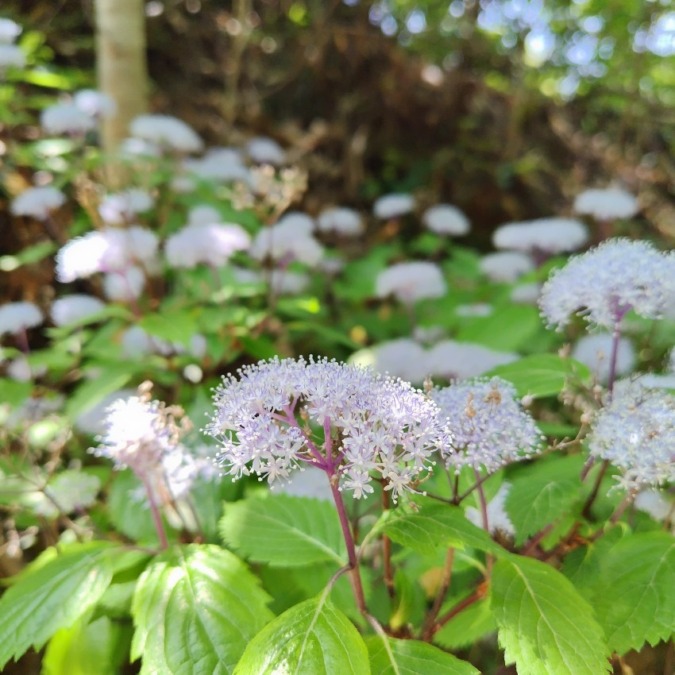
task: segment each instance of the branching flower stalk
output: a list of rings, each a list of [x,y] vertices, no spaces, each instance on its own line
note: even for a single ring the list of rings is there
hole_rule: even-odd
[[[374,492],[373,482],[381,483],[387,498],[395,502],[405,491],[412,491],[433,465],[433,456],[452,441],[446,419],[433,401],[407,383],[364,369],[332,361],[300,358],[268,361],[240,369],[238,376],[227,376],[215,394],[216,411],[206,431],[221,442],[221,451],[217,458],[226,473],[236,479],[253,473],[271,483],[287,480],[292,471],[307,466],[319,468],[327,474],[346,546],[356,604],[364,615],[367,611],[359,569],[355,540],[344,502],[344,493],[349,491],[356,500]]]

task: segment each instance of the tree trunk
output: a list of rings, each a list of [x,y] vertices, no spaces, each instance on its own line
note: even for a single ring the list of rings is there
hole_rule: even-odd
[[[114,99],[117,105],[117,113],[103,121],[102,132],[102,140],[103,148],[106,153],[113,153],[121,141],[129,135],[128,129],[130,121],[147,110],[148,82],[146,52],[144,0],[95,0],[97,35],[97,62],[98,84],[100,90]]]

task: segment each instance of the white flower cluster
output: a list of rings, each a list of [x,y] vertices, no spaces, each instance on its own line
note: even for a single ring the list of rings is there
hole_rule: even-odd
[[[453,442],[442,452],[449,467],[470,466],[477,470],[485,469],[490,474],[510,463],[531,457],[541,450],[541,434],[531,416],[524,410],[516,399],[516,391],[511,384],[499,378],[491,378],[453,383],[447,388],[433,390],[431,395],[443,412],[452,422]]]
[[[133,188],[123,192],[109,195],[104,198],[99,206],[99,213],[102,219],[109,225],[121,225],[125,223],[132,223],[136,215],[152,209],[154,205],[154,198],[147,192],[137,188]]]
[[[574,204],[574,209],[577,213],[590,215],[599,220],[607,221],[617,219],[630,218],[638,212],[639,206],[637,199],[629,193],[617,186],[604,189],[589,189],[579,194],[576,198]]]
[[[364,223],[359,213],[352,209],[345,207],[334,207],[323,210],[317,220],[317,230],[321,232],[330,232],[347,237],[361,235],[364,230]]]
[[[610,403],[598,413],[589,438],[589,447],[592,456],[608,460],[623,472],[620,483],[625,489],[637,489],[650,485],[655,486],[675,479],[675,396],[663,390],[649,389],[639,382],[621,381],[615,388]]]
[[[415,208],[415,200],[412,195],[405,193],[394,193],[381,196],[375,202],[373,208],[374,215],[379,219],[386,220],[400,217],[409,213]]]
[[[62,326],[86,320],[87,318],[100,312],[105,308],[105,304],[97,298],[92,296],[81,294],[64,295],[53,302],[51,309],[51,316],[52,320],[56,326]]]
[[[287,479],[292,471],[302,465],[311,465],[339,478],[339,487],[359,498],[373,492],[373,477],[382,478],[395,499],[406,489],[414,489],[416,482],[431,465],[433,453],[449,444],[451,438],[446,422],[435,403],[422,393],[402,381],[382,376],[370,370],[326,360],[301,359],[271,360],[240,369],[238,377],[228,376],[216,391],[215,399],[216,411],[206,431],[220,441],[222,448],[218,458],[225,470],[236,479],[244,475],[266,476],[271,484],[278,479]]]
[[[528,252],[535,252],[549,254],[554,254],[576,250],[588,242],[589,236],[587,228],[583,223],[575,219],[563,218],[544,218],[530,221],[509,223],[498,227],[493,234],[493,242],[496,248]]]
[[[613,339],[610,333],[603,332],[582,336],[576,343],[572,352],[573,358],[588,366],[599,382],[605,384],[609,381],[610,369],[610,361]],[[617,359],[615,367],[615,375],[622,376],[631,372],[635,365],[635,351],[630,340],[623,337],[618,341],[617,350]]]
[[[378,274],[376,281],[376,296],[383,298],[391,295],[404,304],[411,305],[422,299],[442,297],[447,291],[447,286],[441,270],[434,262],[419,261],[421,262],[405,262],[392,265]]]
[[[165,504],[181,497],[189,490],[197,474],[194,458],[182,444],[181,439],[189,427],[180,409],[166,407],[162,402],[150,399],[148,386],[139,396],[116,400],[106,411],[105,430],[98,439],[99,446],[90,450],[94,455],[110,458],[118,469],[130,468],[141,481],[156,503]]]
[[[313,237],[314,222],[307,214],[294,213],[287,214],[275,224],[260,231],[255,238],[250,250],[251,256],[258,260],[270,259],[275,262],[285,264],[296,261],[301,262],[311,267],[316,267],[320,262],[324,253],[323,246]]]
[[[71,282],[78,278],[85,278],[100,272],[123,273],[135,268],[142,274],[134,265],[150,266],[154,263],[159,243],[157,236],[153,232],[139,226],[134,226],[126,229],[117,229],[111,228],[99,231],[92,231],[65,244],[58,252],[56,258],[56,276],[59,281],[65,283]],[[131,276],[138,277],[138,273]]]
[[[23,68],[26,64],[26,55],[19,46],[13,43],[20,34],[22,30],[21,26],[9,19],[5,18],[0,18],[0,74],[9,67]]]
[[[525,274],[535,269],[534,263],[531,257],[524,253],[517,251],[506,251],[488,254],[482,257],[479,263],[480,270],[484,274],[491,280],[498,283],[510,283],[516,281]]]
[[[470,230],[470,223],[466,216],[461,210],[454,206],[447,204],[439,204],[431,207],[423,213],[422,220],[427,229],[437,234],[445,236],[460,236],[468,234]]]
[[[184,160],[183,167],[188,173],[202,179],[223,182],[242,181],[246,183],[250,181],[249,170],[243,161],[241,152],[232,148],[210,148],[203,157],[196,159],[191,158]]]
[[[662,253],[646,242],[618,238],[608,240],[585,253],[571,258],[564,267],[554,271],[543,287],[539,302],[541,312],[549,324],[560,328],[566,326],[572,314],[580,314],[591,324],[609,329],[615,329],[629,309],[646,318],[661,318],[675,294],[675,253]]]
[[[261,136],[252,138],[247,142],[245,150],[247,155],[253,163],[260,164],[268,164],[274,166],[281,166],[287,162],[286,154],[282,147],[274,140],[268,137]]]
[[[27,329],[40,325],[44,319],[42,312],[34,303],[25,301],[9,303],[0,306],[0,336],[9,333],[15,334]]]
[[[226,264],[236,252],[246,250],[251,244],[250,236],[242,227],[236,224],[220,222],[220,215],[214,210],[209,207],[197,207],[190,212],[189,223],[179,231],[168,238],[165,247],[166,258],[170,265],[174,267],[194,268],[199,264],[206,264],[212,267],[220,267]]]
[[[498,366],[513,362],[519,358],[517,353],[498,352],[479,344],[446,340],[442,340],[430,348],[426,349],[416,341],[408,338],[401,338],[380,343],[372,348],[356,353],[352,359],[356,363],[373,366],[378,372],[403,379],[419,385],[428,377],[436,377],[446,379],[465,379],[479,376]]]
[[[29,187],[12,200],[10,210],[13,215],[22,216],[29,216],[41,220],[46,220],[49,216],[51,212],[57,209],[65,203],[66,199],[65,195],[57,188],[52,186]]]
[[[149,142],[164,151],[188,154],[201,151],[204,145],[202,140],[190,126],[178,118],[167,115],[154,115],[149,114],[136,117],[131,123],[130,128],[131,136]]]

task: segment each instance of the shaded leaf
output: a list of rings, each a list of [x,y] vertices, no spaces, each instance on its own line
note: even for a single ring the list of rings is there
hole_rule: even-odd
[[[381,529],[394,541],[423,554],[432,554],[440,548],[454,547],[461,549],[469,547],[499,555],[505,552],[485,531],[469,522],[459,507],[434,503],[423,505],[417,510],[408,510],[401,508],[385,512],[381,521],[375,526]]]
[[[271,494],[268,498],[254,498],[227,505],[220,526],[224,541],[246,556],[254,560],[280,566],[300,566],[325,561],[333,561],[339,566],[346,564],[345,547],[336,510],[331,503],[314,499]]]

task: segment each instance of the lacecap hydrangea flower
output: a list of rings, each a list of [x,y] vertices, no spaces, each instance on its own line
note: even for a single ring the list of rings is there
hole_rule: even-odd
[[[543,287],[539,302],[541,312],[550,325],[562,328],[569,322],[571,314],[580,314],[589,324],[614,330],[628,311],[632,310],[640,316],[653,319],[662,317],[675,293],[675,252],[663,253],[654,248],[650,243],[618,238],[609,240],[581,255],[571,258],[564,267],[554,271]]]
[[[448,466],[458,469],[464,466],[493,473],[507,464],[533,456],[540,450],[541,434],[532,418],[517,401],[515,388],[503,379],[494,377],[490,379],[479,379],[453,383],[449,387],[433,390],[431,395],[443,412],[452,422],[453,439],[451,445],[445,447],[442,454]]]
[[[293,470],[303,466],[311,466],[323,470],[340,488],[359,498],[373,492],[373,481],[380,479],[395,500],[405,490],[413,489],[432,464],[434,453],[452,442],[446,421],[433,401],[407,383],[358,367],[332,361],[300,358],[268,361],[245,367],[235,376],[227,376],[215,393],[216,411],[205,431],[220,441],[221,447],[218,459],[225,471],[235,479],[252,474],[267,478],[270,483],[287,480]]]
[[[664,390],[647,388],[638,381],[622,381],[616,385],[610,403],[598,413],[588,440],[591,455],[609,461],[623,472],[619,482],[622,487],[632,490],[648,486],[654,486],[675,480],[675,396]]]
[[[202,140],[199,136],[188,124],[173,116],[148,114],[136,117],[130,124],[131,136],[148,141],[165,150],[188,154],[201,151],[204,145]]]

